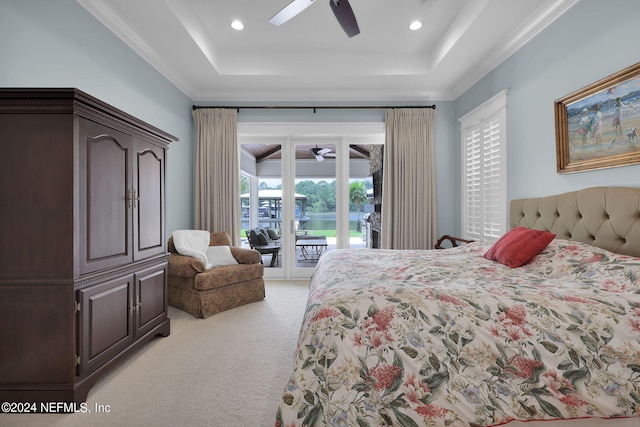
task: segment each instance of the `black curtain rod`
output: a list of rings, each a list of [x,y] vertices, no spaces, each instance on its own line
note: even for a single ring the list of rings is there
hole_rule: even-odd
[[[241,109],[313,109],[315,114],[316,109],[383,109],[406,108],[429,108],[436,109],[436,105],[420,106],[200,106],[192,105],[193,110],[205,108],[212,108],[235,109],[239,111]]]

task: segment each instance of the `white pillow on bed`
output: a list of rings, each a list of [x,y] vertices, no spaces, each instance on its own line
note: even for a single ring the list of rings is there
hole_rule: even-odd
[[[206,251],[206,254],[209,262],[213,267],[218,266],[222,266],[229,265],[238,264],[237,260],[233,256],[231,252],[231,247],[224,245],[220,246],[209,246]]]

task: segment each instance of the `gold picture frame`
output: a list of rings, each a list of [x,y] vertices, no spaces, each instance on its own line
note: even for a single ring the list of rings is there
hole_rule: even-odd
[[[554,105],[555,119],[557,166],[558,173],[567,173],[630,165],[640,163],[640,62],[621,71],[596,82],[555,101]]]

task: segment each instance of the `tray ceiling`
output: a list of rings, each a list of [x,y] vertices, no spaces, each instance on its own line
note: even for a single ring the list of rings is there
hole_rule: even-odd
[[[195,102],[358,101],[368,102],[453,100],[484,76],[579,0],[399,0],[391,1],[349,0],[362,32],[350,39],[342,30],[332,13],[327,0],[316,2],[282,26],[274,26],[268,22],[273,15],[288,4],[289,0],[75,0]],[[236,18],[244,23],[243,31],[233,30],[230,25]],[[415,20],[421,20],[424,26],[416,32],[407,27]]]

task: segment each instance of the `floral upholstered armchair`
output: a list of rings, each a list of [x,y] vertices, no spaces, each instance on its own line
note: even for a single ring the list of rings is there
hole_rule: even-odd
[[[168,243],[169,254],[168,263],[168,303],[195,316],[205,318],[217,313],[245,304],[265,299],[262,258],[260,252],[250,249],[231,246],[231,240],[226,232],[209,232],[209,245],[206,251],[207,258],[203,259],[198,257],[180,254],[174,243],[175,231]]]

